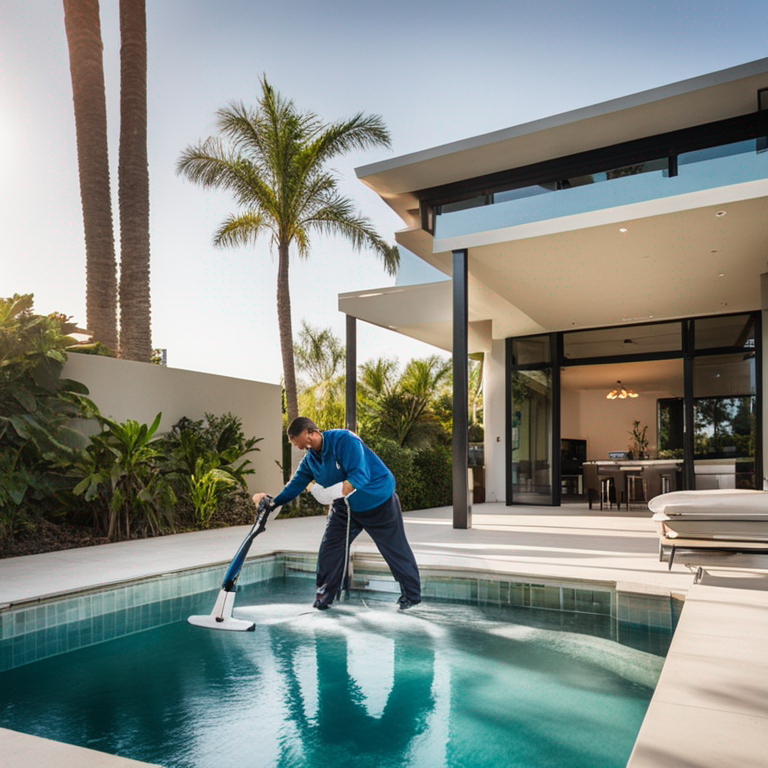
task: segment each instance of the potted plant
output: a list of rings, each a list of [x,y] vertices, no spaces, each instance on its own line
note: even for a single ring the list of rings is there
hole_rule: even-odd
[[[632,458],[644,459],[649,445],[647,434],[648,425],[641,426],[640,420],[633,420],[632,424],[632,428],[628,433],[632,438],[632,442],[629,447],[629,457]]]

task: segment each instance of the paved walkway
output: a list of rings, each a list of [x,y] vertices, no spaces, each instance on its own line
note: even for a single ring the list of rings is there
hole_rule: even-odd
[[[568,505],[558,508],[509,508],[500,504],[475,505],[471,530],[453,530],[450,508],[405,513],[406,529],[420,566],[489,570],[512,575],[613,584],[626,591],[688,594],[660,680],[629,763],[629,768],[700,768],[717,767],[750,768],[766,765],[765,748],[768,741],[768,574],[757,570],[740,573],[710,569],[700,585],[692,586],[692,575],[680,564],[670,571],[658,559],[658,542],[648,512],[588,511],[585,505]],[[238,527],[0,560],[0,610],[12,604],[181,569],[228,563],[249,528]],[[324,517],[270,521],[266,532],[253,543],[252,555],[283,551],[316,553],[324,525]],[[61,763],[68,759],[56,743],[0,731],[0,768]],[[120,759],[84,750],[77,765],[120,766]],[[372,541],[363,533],[352,548],[356,553],[376,552]],[[19,738],[24,745],[24,759],[19,759]]]

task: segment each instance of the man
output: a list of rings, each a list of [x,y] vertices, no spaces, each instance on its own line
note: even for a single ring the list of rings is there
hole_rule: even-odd
[[[334,499],[318,554],[315,609],[326,610],[340,591],[347,568],[347,530],[350,544],[362,530],[368,532],[400,585],[401,593],[398,603],[401,611],[421,602],[420,577],[415,558],[406,538],[399,499],[395,493],[395,478],[377,455],[367,447],[357,435],[344,429],[320,431],[311,419],[300,417],[291,422],[287,431],[289,441],[298,448],[307,451],[293,477],[273,502],[276,508],[295,498],[314,479],[313,495],[322,500],[327,488],[327,501]],[[268,494],[257,493],[252,497],[256,504]]]

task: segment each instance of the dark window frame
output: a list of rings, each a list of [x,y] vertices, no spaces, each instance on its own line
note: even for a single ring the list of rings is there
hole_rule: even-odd
[[[753,139],[757,140],[768,135],[768,109],[692,127],[650,136],[506,170],[416,191],[420,207],[422,228],[434,235],[436,206],[502,191],[538,184],[556,183],[566,178],[593,174],[631,165],[667,158],[669,177],[678,175],[677,156],[682,153]]]
[[[755,481],[758,486],[764,476],[762,441],[762,415],[764,406],[762,394],[762,323],[760,310],[752,310],[690,317],[677,320],[670,319],[630,324],[619,324],[592,328],[540,333],[505,338],[505,407],[506,411],[505,438],[505,466],[506,506],[517,506],[522,503],[513,501],[511,469],[512,454],[511,437],[511,384],[513,371],[551,369],[553,378],[553,424],[552,445],[557,445],[560,438],[561,405],[560,369],[579,365],[591,365],[672,359],[682,359],[684,370],[684,391],[683,398],[686,428],[684,435],[684,488],[691,489],[695,487],[694,465],[694,401],[693,390],[694,362],[695,358],[727,354],[752,353],[756,356],[755,375],[755,395],[756,440],[754,461],[755,467]],[[608,356],[567,360],[563,356],[564,338],[569,333],[618,328],[630,328],[634,325],[667,325],[671,322],[679,322],[682,342],[680,351]],[[754,346],[747,345],[700,349],[695,349],[695,322],[699,320],[751,315],[755,330]],[[550,336],[551,363],[514,364],[512,352],[514,340],[542,336]],[[561,470],[559,458],[553,457],[552,473],[553,493],[552,506],[560,506]]]

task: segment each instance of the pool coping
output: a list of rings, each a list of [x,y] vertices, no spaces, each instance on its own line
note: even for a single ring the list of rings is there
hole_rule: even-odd
[[[475,508],[473,528],[462,532],[451,529],[449,508],[406,513],[406,529],[421,568],[431,570],[481,567],[485,571],[532,580],[607,582],[631,594],[675,594],[686,598],[665,664],[627,768],[669,768],[729,766],[748,768],[764,765],[764,735],[768,727],[768,573],[758,568],[736,572],[709,568],[701,584],[692,585],[692,575],[677,564],[669,573],[657,558],[657,542],[648,513],[639,515],[589,513],[580,509],[515,508],[488,504]],[[90,548],[0,561],[0,608],[85,589],[144,577],[228,563],[246,529],[241,527]],[[274,533],[267,547],[254,547],[254,556],[289,551],[314,552],[324,527],[323,517],[271,522]],[[124,758],[95,753],[77,765],[125,765]],[[361,537],[354,546],[362,562],[375,549]],[[14,763],[0,758],[1,766],[33,765],[28,758]],[[13,588],[8,588],[11,573],[24,576]],[[181,567],[167,568],[169,552]],[[127,572],[127,578],[110,578],[110,573]],[[162,557],[166,565],[159,567],[153,557]],[[64,582],[70,585],[66,589],[53,590]],[[8,737],[0,729],[0,743]]]

